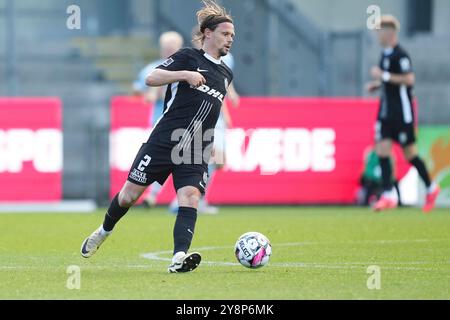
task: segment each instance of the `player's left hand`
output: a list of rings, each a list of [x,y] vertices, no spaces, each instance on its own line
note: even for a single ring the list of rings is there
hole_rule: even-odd
[[[365,88],[368,93],[371,94],[378,90],[381,86],[381,82],[379,80],[375,80],[366,84]]]

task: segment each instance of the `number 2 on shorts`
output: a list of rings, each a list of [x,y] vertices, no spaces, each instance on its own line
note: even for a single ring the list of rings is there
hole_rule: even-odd
[[[144,159],[140,161],[138,168],[139,171],[143,172],[148,165],[150,164],[151,158],[149,155],[145,155]]]

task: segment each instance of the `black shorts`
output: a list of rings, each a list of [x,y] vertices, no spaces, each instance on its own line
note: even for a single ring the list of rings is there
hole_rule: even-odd
[[[165,149],[150,143],[144,143],[141,147],[137,155],[129,172],[127,181],[143,186],[148,186],[155,181],[162,185],[172,173],[175,190],[188,186],[192,186],[197,188],[203,194],[205,193],[208,180],[208,168],[206,164],[174,164],[170,159],[171,150]]]
[[[376,143],[386,139],[389,139],[399,143],[403,147],[408,146],[416,142],[416,136],[414,123],[405,123],[398,121],[383,121],[378,120],[376,124],[375,129],[375,137]]]

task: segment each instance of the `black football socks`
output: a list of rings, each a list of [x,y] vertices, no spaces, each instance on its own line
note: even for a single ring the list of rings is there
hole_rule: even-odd
[[[392,179],[392,169],[391,162],[389,157],[380,157],[379,160],[381,169],[382,179],[382,187],[384,191],[389,191],[391,190],[393,186]]]
[[[112,201],[106,213],[103,225],[103,229],[108,232],[111,232],[118,221],[128,212],[129,208],[123,208],[119,205],[118,198],[118,194],[117,194]]]
[[[179,207],[178,213],[173,231],[174,243],[174,254],[181,251],[187,253],[188,250],[191,244],[194,233],[197,216],[197,209],[189,207]]]
[[[427,170],[425,164],[422,159],[420,159],[417,155],[415,158],[410,161],[410,162],[417,170],[419,175],[425,184],[428,190],[429,187],[430,189],[431,184],[431,180]]]

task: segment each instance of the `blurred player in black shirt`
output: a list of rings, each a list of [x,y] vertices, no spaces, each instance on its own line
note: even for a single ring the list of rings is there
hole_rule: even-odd
[[[427,194],[424,212],[428,212],[432,210],[440,190],[439,186],[431,181],[424,162],[418,155],[415,130],[415,116],[413,106],[413,96],[412,92],[415,82],[415,78],[410,57],[398,42],[398,32],[400,28],[400,24],[394,16],[382,16],[378,32],[378,38],[383,50],[380,64],[371,69],[371,75],[374,80],[367,84],[367,90],[371,93],[381,88],[381,95],[380,104],[376,126],[376,151],[380,159],[384,192],[373,208],[378,211],[394,208],[398,206],[397,193],[393,190],[392,179],[392,168],[390,162],[392,143],[397,142],[402,146],[405,157],[417,170],[427,189]]]
[[[170,57],[147,76],[146,85],[154,87],[167,85],[163,114],[156,123],[147,142],[142,145],[130,170],[128,178],[121,191],[114,198],[105,216],[104,223],[82,243],[81,255],[87,258],[93,255],[111,232],[116,224],[134,204],[150,184],[156,181],[162,184],[172,174],[179,205],[178,213],[173,231],[174,241],[174,255],[168,271],[172,273],[193,271],[199,264],[202,256],[196,252],[188,254],[194,232],[197,216],[198,203],[208,181],[208,164],[213,151],[214,128],[219,117],[221,107],[229,85],[233,79],[232,71],[220,60],[230,51],[235,33],[232,19],[224,9],[211,0],[204,0],[204,7],[197,12],[198,22],[200,31],[198,40],[203,44],[201,49],[188,48],[182,49]]]

